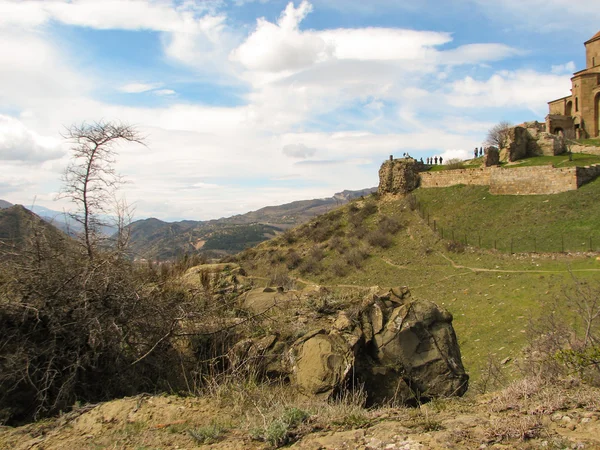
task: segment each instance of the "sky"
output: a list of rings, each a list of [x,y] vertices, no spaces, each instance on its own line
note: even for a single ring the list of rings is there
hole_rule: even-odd
[[[192,0],[0,0],[0,199],[28,206],[34,204],[61,211],[74,208],[66,199],[57,200],[61,176],[71,157],[70,145],[61,136],[70,125],[111,120],[133,126],[145,137],[146,145],[120,144],[115,168],[127,181],[119,192],[135,210],[135,218],[155,217],[164,220],[220,218],[297,200],[328,197],[337,192],[377,186],[379,165],[390,156],[468,158],[475,146],[481,146],[488,129],[500,121],[515,123],[545,119],[548,101],[569,95],[571,73],[585,68],[584,42],[600,30],[600,11],[595,0]]]

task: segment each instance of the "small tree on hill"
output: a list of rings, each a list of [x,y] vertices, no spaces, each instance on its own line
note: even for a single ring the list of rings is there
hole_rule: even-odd
[[[504,148],[507,144],[508,136],[509,131],[512,126],[510,122],[506,121],[502,121],[489,129],[486,137],[485,144],[489,146],[494,146],[500,149]]]
[[[85,123],[68,127],[63,137],[72,143],[72,158],[62,177],[63,185],[59,198],[68,198],[77,205],[76,211],[69,215],[72,219],[81,224],[84,243],[89,259],[93,258],[94,252],[98,239],[100,225],[105,225],[100,218],[100,214],[105,213],[108,205],[113,198],[116,190],[123,181],[121,176],[115,171],[114,166],[116,154],[113,146],[120,141],[126,141],[144,144],[144,139],[134,127],[126,124],[102,121],[89,124]]]

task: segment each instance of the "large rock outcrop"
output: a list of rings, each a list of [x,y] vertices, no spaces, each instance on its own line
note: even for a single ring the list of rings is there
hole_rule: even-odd
[[[417,188],[420,180],[419,172],[424,170],[423,164],[411,158],[405,158],[401,159],[391,159],[383,163],[379,171],[379,183],[378,194],[384,194],[388,193],[395,194],[405,194]]]
[[[259,364],[253,363],[256,372],[273,374],[287,378],[305,395],[329,398],[350,385],[362,384],[371,403],[380,403],[392,400],[407,403],[423,401],[433,398],[463,395],[467,391],[468,379],[463,367],[450,313],[431,302],[412,299],[407,288],[373,289],[354,314],[341,310],[328,322],[329,326],[314,329],[292,343],[281,342],[274,336],[257,339],[246,339],[235,346],[230,357],[232,364],[239,369],[255,359],[260,359]],[[255,311],[255,304],[246,304]],[[249,295],[245,301],[255,296]]]

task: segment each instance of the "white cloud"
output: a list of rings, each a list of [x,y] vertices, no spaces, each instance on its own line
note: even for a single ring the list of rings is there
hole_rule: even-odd
[[[55,139],[38,135],[37,133],[29,129],[21,122],[9,116],[0,115],[0,160],[11,161],[17,161],[35,163],[61,158],[64,154],[59,147],[59,141]]]
[[[129,93],[141,93],[149,91],[154,90],[162,86],[162,84],[158,83],[142,83],[136,82],[138,83],[130,83],[122,86],[118,89],[122,92]]]
[[[176,94],[176,91],[171,89],[161,89],[153,91],[154,94],[160,96],[172,96]]]
[[[0,3],[0,26],[37,26],[46,22],[53,20],[69,25],[88,27],[96,29],[112,29],[170,31],[195,31],[199,26],[199,16],[212,13],[221,2],[212,0],[205,0],[201,2],[158,0],[130,0],[126,1],[116,0],[54,0],[50,1],[38,0],[32,0],[25,2],[18,0],[5,0]]]
[[[545,115],[547,111],[547,102],[568,94],[571,85],[570,77],[540,73],[529,70],[521,70],[517,71],[502,71],[495,74],[486,81],[480,81],[467,77],[452,84],[447,99],[450,105],[461,107],[475,107],[479,108],[494,107],[523,107],[528,108],[539,115]]]
[[[304,159],[314,156],[316,153],[316,149],[310,148],[303,144],[288,144],[283,147],[283,153],[288,156],[293,158]]]
[[[312,6],[308,1],[303,0],[297,8],[290,2],[275,25],[263,18],[258,19],[256,29],[231,55],[232,60],[238,61],[245,67],[252,70],[275,72],[300,69],[309,66],[318,61],[326,59],[331,50],[323,39],[318,36],[301,32],[298,28],[299,24],[312,10]]]
[[[576,67],[574,62],[572,61],[566,62],[568,63],[557,65],[553,65],[551,68],[551,72],[554,74],[560,75],[565,74],[571,74],[575,72],[576,71]]]

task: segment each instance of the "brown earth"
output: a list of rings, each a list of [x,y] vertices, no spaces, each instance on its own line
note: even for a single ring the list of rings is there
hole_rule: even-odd
[[[290,435],[297,441],[290,448],[313,450],[324,449],[360,449],[369,450],[502,448],[511,449],[558,448],[600,449],[600,390],[570,381],[548,384],[536,379],[523,379],[498,392],[461,399],[440,400],[414,408],[383,408],[368,410],[353,406],[328,403],[294,404],[312,415]],[[255,399],[253,405],[227,404],[234,399],[213,394],[198,397],[154,396],[143,395],[100,404],[81,407],[61,417],[16,428],[0,427],[0,448],[16,450],[103,449],[191,449],[195,448],[232,449],[263,449],[276,448],[270,443],[254,439],[253,425],[265,423],[275,417]],[[202,444],[191,435],[206,436],[206,428],[218,423],[220,434],[212,443]],[[280,397],[279,402],[291,401],[292,397]]]

